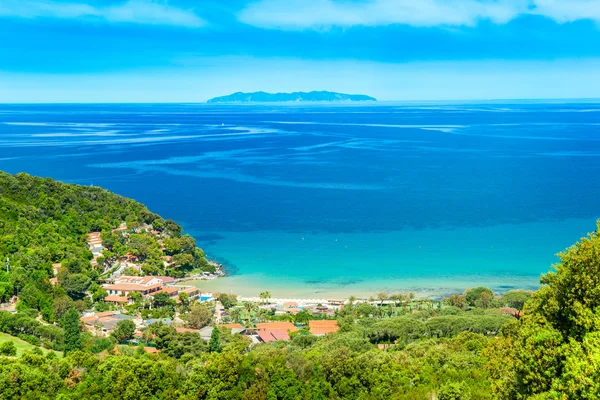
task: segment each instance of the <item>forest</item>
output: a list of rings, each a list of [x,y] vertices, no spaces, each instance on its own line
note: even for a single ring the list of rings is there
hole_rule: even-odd
[[[306,328],[306,315],[293,321],[300,330],[290,333],[290,341],[254,344],[247,337],[215,326],[208,341],[195,332],[182,332],[157,320],[139,337],[134,337],[131,320],[120,321],[109,337],[96,336],[83,328],[80,319],[82,310],[103,307],[102,296],[93,297],[101,278],[91,265],[84,236],[91,231],[110,232],[123,221],[165,229],[169,239],[182,237],[179,226],[148,211],[144,206],[97,188],[74,186],[21,174],[14,176],[4,174],[0,176],[0,255],[10,258],[10,272],[0,275],[1,291],[19,297],[16,313],[0,311],[0,332],[36,345],[18,356],[10,340],[0,344],[0,399],[176,399],[502,399],[596,399],[600,397],[600,220],[595,231],[558,255],[560,261],[541,277],[541,287],[537,292],[511,291],[501,296],[482,286],[452,295],[438,302],[395,296],[392,301],[368,303],[351,300],[332,316],[340,330],[323,336],[312,335]],[[154,318],[179,312],[189,328],[212,325],[210,306],[157,298],[149,303],[139,299],[128,307],[130,313],[147,313]],[[250,327],[256,320],[277,318],[267,312],[254,312],[248,307],[248,315],[238,315],[238,321]],[[67,267],[57,286],[49,284],[52,263],[60,262]],[[172,243],[173,255],[187,248],[189,256],[200,257],[198,249]],[[236,299],[222,297],[229,308],[236,308]],[[123,245],[129,252],[133,249],[126,240]]]

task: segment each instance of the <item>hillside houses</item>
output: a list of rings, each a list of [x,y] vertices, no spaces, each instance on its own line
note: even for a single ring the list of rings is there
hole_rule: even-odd
[[[200,297],[200,290],[192,286],[174,286],[175,278],[164,276],[146,276],[142,277],[136,276],[121,276],[115,279],[113,283],[104,285],[103,288],[107,291],[108,295],[104,301],[122,305],[130,303],[130,295],[135,292],[139,293],[145,297],[157,295],[159,293],[165,293],[171,298],[179,302],[179,293],[187,293],[188,299],[193,300]]]

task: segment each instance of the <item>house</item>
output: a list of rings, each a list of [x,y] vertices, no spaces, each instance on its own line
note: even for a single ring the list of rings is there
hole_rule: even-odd
[[[115,329],[118,322],[122,320],[130,320],[134,318],[131,316],[114,312],[112,311],[108,311],[86,316],[80,318],[80,321],[85,324],[86,328],[91,331],[98,329],[101,332],[106,335]]]
[[[271,330],[258,330],[257,333],[259,338],[261,342],[267,343],[282,340],[286,341],[290,339],[289,332],[285,330],[279,329],[275,329]]]
[[[209,341],[211,336],[214,328],[213,326],[207,326],[197,331],[200,335],[202,339]],[[238,333],[242,334],[244,333],[246,329],[240,325],[238,324],[222,324],[224,325],[219,325],[219,327],[229,327],[229,325],[232,325],[236,327],[231,328],[231,333],[233,334]]]
[[[143,322],[145,326],[148,326],[155,323],[161,323],[167,325],[172,325],[173,322],[171,318],[163,318],[159,319],[152,319],[144,320]]]
[[[298,328],[290,322],[271,322],[267,323],[261,323],[257,324],[256,330],[259,340],[266,343],[275,341],[280,340],[290,340],[289,333],[294,332],[298,330]]]
[[[132,302],[130,298],[128,296],[124,295],[110,294],[104,298],[105,303],[106,302],[123,305],[128,304]]]
[[[160,293],[165,293],[171,298],[177,298],[179,293],[179,289],[175,287],[163,287],[162,289],[156,292],[152,293],[152,296],[155,296]]]
[[[321,336],[325,335],[329,333],[336,332],[338,331],[339,327],[336,320],[310,320],[309,323],[309,332],[316,336]]]
[[[187,294],[189,299],[191,300],[191,299],[199,297],[201,293],[199,288],[193,287],[189,286],[191,287],[183,287],[179,289],[180,293],[185,293]]]
[[[294,332],[298,330],[298,328],[290,322],[284,321],[286,322],[278,322],[258,323],[257,326],[257,330],[281,330],[285,331]]]
[[[160,291],[163,287],[162,283],[160,283],[149,285],[118,283],[110,285],[105,285],[104,288],[110,295],[122,295],[120,294],[128,295],[133,292],[138,292],[144,295],[149,295],[156,292]]]
[[[109,296],[114,294],[119,295],[123,294],[126,295],[133,292],[138,292],[144,295],[149,295],[153,293],[158,292],[163,289],[163,281],[157,277],[151,276],[142,277],[132,276],[122,276],[115,280],[114,284],[104,285],[103,288],[108,292]]]

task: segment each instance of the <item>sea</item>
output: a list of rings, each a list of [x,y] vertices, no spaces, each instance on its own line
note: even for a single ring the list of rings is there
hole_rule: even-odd
[[[224,264],[229,277],[195,283],[207,291],[221,291],[253,296],[268,289],[273,296],[324,298],[373,295],[380,291],[437,297],[482,284],[500,292],[518,288],[537,289],[541,277],[559,260],[556,255],[595,229],[600,214],[600,101],[560,102],[483,102],[421,103],[234,105],[196,104],[114,104],[0,105],[0,169],[10,173],[24,172],[76,184],[99,186],[146,204],[152,211],[181,223],[210,258]]]

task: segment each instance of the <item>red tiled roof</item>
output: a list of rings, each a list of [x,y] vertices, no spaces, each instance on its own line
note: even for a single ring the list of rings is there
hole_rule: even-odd
[[[294,332],[298,330],[299,329],[290,322],[270,322],[268,323],[261,323],[257,324],[257,329],[260,330],[280,330]]]
[[[274,330],[259,330],[257,333],[261,340],[266,343],[273,342],[279,340],[289,340],[290,338],[288,332],[284,330],[276,329]]]
[[[241,324],[237,323],[232,323],[228,324],[221,324],[217,326],[222,327],[233,329],[235,328],[238,329],[242,329],[244,328]]]
[[[112,285],[108,285],[104,287],[105,290],[128,291],[145,291],[158,288],[162,288],[162,284],[157,284],[145,286],[140,284],[132,283],[116,283]]]
[[[312,334],[317,335],[324,335],[332,332],[336,332],[339,328],[336,320],[310,320],[309,323],[309,329]]]
[[[178,288],[170,287],[163,287],[161,290],[156,292],[152,293],[153,296],[155,296],[159,293],[166,293],[169,295],[171,295],[179,292]]]
[[[129,301],[127,296],[122,296],[118,295],[114,294],[116,295],[109,295],[104,298],[104,301],[109,302],[122,303],[126,303]]]

